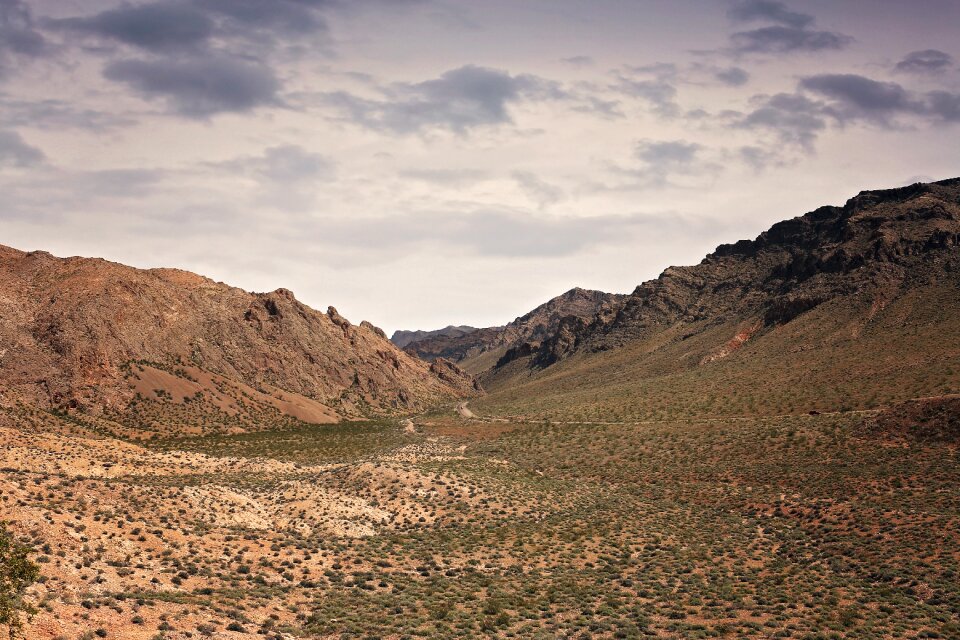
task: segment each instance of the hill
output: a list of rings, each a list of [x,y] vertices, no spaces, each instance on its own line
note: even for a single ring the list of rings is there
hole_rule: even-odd
[[[0,246],[0,298],[5,312],[0,317],[0,384],[5,405],[22,404],[107,418],[132,429],[201,431],[244,429],[275,421],[331,422],[350,417],[412,412],[434,403],[475,393],[472,380],[447,362],[428,364],[411,357],[390,343],[381,330],[366,322],[354,326],[331,307],[323,314],[297,301],[290,291],[281,289],[268,293],[250,293],[188,272],[172,269],[141,270],[99,259],[57,258],[45,252],[25,252]]]
[[[862,192],[841,207],[825,206],[803,216],[778,223],[755,239],[721,246],[696,266],[667,268],[659,278],[642,284],[621,302],[589,318],[564,317],[556,332],[536,347],[506,359],[481,379],[491,395],[476,406],[491,412],[563,419],[612,420],[689,416],[793,413],[811,410],[868,408],[917,396],[954,392],[960,387],[960,178],[890,190]]]

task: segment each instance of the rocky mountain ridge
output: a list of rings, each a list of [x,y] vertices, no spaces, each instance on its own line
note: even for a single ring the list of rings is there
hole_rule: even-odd
[[[783,324],[829,300],[868,289],[881,306],[907,279],[923,275],[914,263],[936,256],[951,260],[941,268],[953,268],[960,231],[960,178],[896,189],[862,192],[841,207],[825,206],[797,218],[777,223],[754,239],[721,245],[696,266],[667,268],[658,278],[644,283],[616,303],[599,309],[592,318],[566,316],[557,325],[557,330],[539,343],[519,344],[498,363],[499,367],[519,357],[529,357],[531,367],[544,368],[574,353],[612,350],[630,341],[646,338],[675,324],[741,318],[746,322],[745,335]]]
[[[0,246],[0,378],[4,400],[42,407],[123,414],[143,394],[134,389],[143,367],[177,373],[185,384],[200,375],[189,371],[209,372],[213,386],[235,385],[234,399],[209,410],[242,414],[255,389],[274,399],[263,406],[282,404],[281,396],[296,396],[301,404],[315,403],[329,408],[330,419],[410,412],[442,400],[459,398],[478,393],[471,378],[449,363],[431,365],[411,357],[389,342],[383,332],[366,321],[354,326],[331,306],[324,314],[302,304],[286,289],[253,294],[176,268],[142,270],[98,259],[57,257]],[[158,387],[156,400],[166,401],[177,392]],[[219,392],[210,388],[205,401],[214,402]]]

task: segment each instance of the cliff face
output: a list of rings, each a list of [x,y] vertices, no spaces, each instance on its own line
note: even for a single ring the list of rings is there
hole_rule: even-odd
[[[381,330],[366,322],[354,326],[331,307],[323,314],[297,301],[291,292],[283,289],[267,293],[251,293],[187,272],[171,269],[141,270],[97,259],[55,257],[43,252],[24,252],[2,246],[0,254],[0,374],[5,398],[39,406],[121,410],[136,394],[129,363],[142,361],[162,370],[194,369],[252,389],[282,391],[331,408],[331,415],[348,417],[415,410],[442,399],[462,397],[474,393],[472,381],[447,374],[441,378],[428,364],[410,356],[389,342]]]

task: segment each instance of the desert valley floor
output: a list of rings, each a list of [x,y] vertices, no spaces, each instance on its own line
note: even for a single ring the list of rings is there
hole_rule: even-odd
[[[530,422],[458,417],[449,406],[404,422],[350,423],[134,444],[100,436],[96,424],[38,412],[15,416],[4,410],[0,459],[0,517],[35,548],[42,578],[32,591],[40,610],[28,627],[27,638],[432,638],[464,637],[575,638],[955,638],[960,636],[960,523],[958,438],[956,398],[902,404],[892,410],[605,424]]]

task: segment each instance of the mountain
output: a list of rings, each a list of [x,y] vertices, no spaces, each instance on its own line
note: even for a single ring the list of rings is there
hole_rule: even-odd
[[[428,360],[438,357],[449,359],[467,371],[477,375],[491,369],[509,349],[523,345],[537,345],[556,331],[562,319],[569,316],[591,318],[600,310],[621,300],[621,295],[583,289],[576,287],[550,300],[504,326],[458,331],[452,327],[434,332],[419,332],[427,335],[410,340],[404,345],[409,352]]]
[[[862,192],[841,207],[825,206],[803,216],[776,224],[757,238],[720,246],[696,266],[667,268],[657,279],[639,285],[631,295],[589,317],[564,317],[551,336],[504,359],[482,379],[492,397],[477,404],[492,411],[530,415],[649,418],[674,413],[694,416],[722,412],[788,412],[825,407],[861,408],[957,388],[960,367],[960,178],[890,190]]]
[[[100,416],[131,428],[157,432],[174,429],[186,432],[243,429],[278,421],[332,422],[345,418],[411,412],[439,402],[476,394],[473,380],[449,362],[426,363],[410,356],[390,343],[382,331],[367,322],[354,326],[331,307],[323,314],[297,301],[291,292],[281,289],[268,293],[250,293],[188,272],[172,269],[137,269],[99,259],[55,257],[47,253],[0,247],[0,382],[3,402]]]
[[[476,328],[468,326],[455,326],[451,325],[441,329],[425,331],[426,330],[396,330],[390,339],[397,347],[404,348],[414,342],[421,342],[427,339],[441,337],[454,339],[461,338],[478,330]]]

